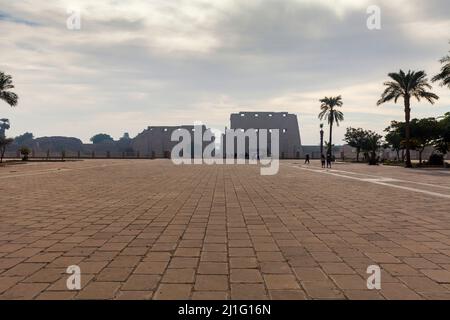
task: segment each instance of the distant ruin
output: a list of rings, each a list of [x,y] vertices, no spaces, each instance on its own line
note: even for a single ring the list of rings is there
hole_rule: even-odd
[[[230,119],[231,129],[235,130],[244,129],[242,130],[255,129],[265,129],[269,130],[274,129],[279,129],[279,155],[281,159],[297,159],[302,157],[302,150],[300,134],[297,116],[286,112],[240,112],[235,114],[231,114]]]
[[[105,141],[93,144],[85,144],[79,138],[58,136],[52,137],[31,138],[19,143],[15,142],[8,147],[6,157],[12,157],[18,156],[18,150],[24,146],[32,150],[31,157],[60,157],[99,158],[169,158],[171,150],[178,143],[171,140],[172,131],[186,129],[194,133],[194,125],[182,125],[178,126],[150,126],[132,139],[127,133],[118,141]],[[231,114],[230,119],[231,129],[280,129],[280,157],[285,158],[301,158],[302,152],[300,134],[296,115],[285,112],[241,112],[237,114]],[[202,134],[209,129],[202,124]],[[209,143],[204,142],[203,147]]]

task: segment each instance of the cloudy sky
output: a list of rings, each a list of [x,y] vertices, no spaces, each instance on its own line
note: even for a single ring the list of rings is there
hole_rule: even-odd
[[[38,0],[0,0],[0,70],[12,75],[20,98],[19,106],[13,109],[0,101],[0,116],[11,119],[12,128],[7,135],[14,136],[31,130],[36,136],[62,135],[78,137],[87,142],[94,133],[105,132],[118,139],[125,131],[134,136],[150,125],[189,124],[200,121],[215,129],[229,125],[229,113],[241,111],[287,111],[298,115],[303,144],[318,144],[318,99],[326,96],[342,94],[344,102],[345,121],[336,132],[335,141],[339,143],[347,126],[361,127],[381,132],[393,119],[402,120],[402,106],[393,104],[377,107],[376,102],[383,89],[382,84],[388,72],[404,69],[425,70],[431,76],[437,73],[440,67],[438,60],[450,50],[450,2],[446,0],[232,0],[98,0],[94,1]],[[418,117],[441,115],[450,110],[450,90],[436,85],[433,90],[442,97],[436,105],[413,103],[413,116]],[[381,8],[381,30],[369,30],[366,25],[368,6],[376,4]],[[81,30],[69,30],[66,25],[71,9],[81,10]]]

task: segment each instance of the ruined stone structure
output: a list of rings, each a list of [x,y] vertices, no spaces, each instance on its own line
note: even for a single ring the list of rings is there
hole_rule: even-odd
[[[302,157],[302,152],[301,141],[298,123],[296,115],[285,112],[240,112],[236,114],[231,114],[230,121],[231,129],[241,129],[245,130],[252,129],[268,129],[278,129],[280,138],[279,143],[280,148],[279,155],[281,159],[293,159]],[[269,134],[269,155],[270,153],[270,132]]]
[[[32,151],[32,155],[38,157],[57,156],[63,153],[68,157],[117,158],[169,158],[173,147],[180,141],[171,141],[172,133],[176,130],[185,129],[191,133],[191,153],[194,154],[195,146],[194,138],[196,126],[192,125],[182,125],[178,126],[150,126],[131,140],[127,134],[117,141],[109,141],[93,144],[84,144],[78,138],[62,137],[47,137],[32,139],[21,145],[15,144],[9,146],[7,155],[15,156],[21,146],[28,146]],[[283,159],[292,158],[299,158],[303,156],[298,125],[297,116],[286,112],[242,112],[230,115],[230,128],[243,130],[252,129],[279,129],[280,144],[279,157]],[[260,154],[259,150],[248,150],[241,157]],[[271,156],[271,134],[268,133],[268,156]],[[202,138],[209,129],[205,125],[200,125]],[[210,141],[202,141],[202,146],[196,150],[202,150],[214,140]],[[213,151],[224,154],[222,150]],[[225,148],[224,141],[221,146]]]
[[[135,152],[139,152],[142,157],[161,158],[169,158],[173,147],[179,142],[177,141],[171,141],[172,132],[181,129],[185,129],[191,132],[191,151],[194,155],[194,138],[195,128],[191,125],[184,125],[180,126],[150,126],[132,140],[131,146]],[[207,129],[203,124],[201,127],[203,137],[203,135]],[[201,151],[207,143],[203,141]]]

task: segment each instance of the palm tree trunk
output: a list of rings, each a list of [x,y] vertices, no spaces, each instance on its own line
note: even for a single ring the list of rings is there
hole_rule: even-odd
[[[330,122],[330,126],[329,139],[329,146],[328,153],[331,159],[332,155],[332,136],[333,122]]]
[[[323,154],[323,139],[324,141],[323,136],[324,133],[322,129],[320,132],[320,148],[321,158]]]
[[[372,150],[370,154],[369,164],[372,165],[376,165],[376,152]]]
[[[408,169],[412,167],[410,149],[410,111],[411,113],[410,104],[410,99],[409,95],[406,95],[404,99],[405,105],[405,123],[406,153],[406,161],[405,165]]]

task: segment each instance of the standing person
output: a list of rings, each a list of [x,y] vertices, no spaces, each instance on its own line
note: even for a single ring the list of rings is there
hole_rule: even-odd
[[[327,168],[331,168],[331,164],[332,160],[331,154],[327,154],[326,161],[326,166]]]
[[[321,158],[321,162],[322,168],[325,168],[326,164],[326,159],[324,155],[322,153]]]
[[[305,164],[310,164],[310,158],[309,154],[306,155]]]

